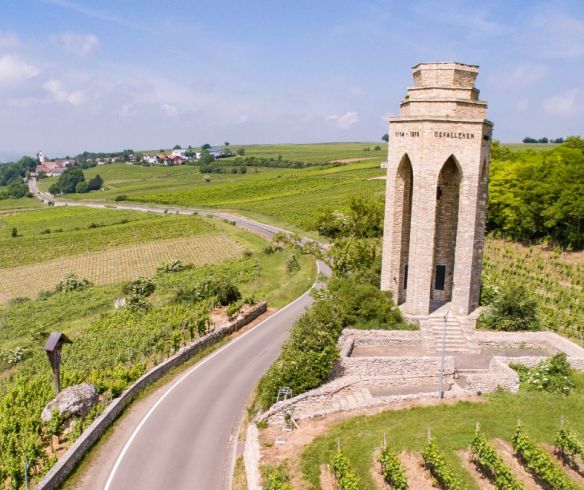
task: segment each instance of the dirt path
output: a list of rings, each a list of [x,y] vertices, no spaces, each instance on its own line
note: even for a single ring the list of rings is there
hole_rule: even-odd
[[[496,487],[477,469],[476,465],[471,462],[471,450],[465,450],[463,451],[458,451],[457,454],[461,460],[464,467],[468,473],[472,476],[476,483],[478,487],[482,490],[495,490]]]
[[[324,465],[324,464],[320,466],[320,482],[321,490],[338,490],[338,486],[333,472],[329,465]]]
[[[365,161],[374,160],[378,158],[379,157],[370,157],[366,158],[356,158],[340,159],[331,161],[331,163],[352,163]]]
[[[370,470],[370,474],[378,490],[387,490],[391,487],[385,482],[382,472],[381,464],[379,461],[379,457],[381,452],[381,447],[373,452],[372,464]]]
[[[433,490],[434,488],[432,483],[432,479],[429,472],[425,469],[422,457],[416,453],[402,453],[400,456],[400,460],[406,472],[409,488],[419,490]]]
[[[491,442],[504,462],[511,470],[516,479],[524,484],[526,490],[539,489],[544,488],[538,484],[533,477],[522,465],[515,456],[512,447],[506,442],[500,439],[493,439]]]

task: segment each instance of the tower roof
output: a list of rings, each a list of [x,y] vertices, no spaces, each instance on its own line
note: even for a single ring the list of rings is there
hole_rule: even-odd
[[[434,62],[432,63],[422,63],[415,65],[412,69],[415,87],[432,87],[473,88],[479,69],[478,65],[471,65],[455,62]]]

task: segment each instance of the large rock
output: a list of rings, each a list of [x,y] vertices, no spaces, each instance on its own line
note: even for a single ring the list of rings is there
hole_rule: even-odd
[[[95,386],[89,383],[84,383],[71,386],[64,389],[51,401],[45,406],[41,414],[41,419],[45,424],[51,420],[53,411],[57,410],[63,418],[67,418],[71,416],[77,416],[81,417],[87,414],[90,409],[98,402],[99,395]]]

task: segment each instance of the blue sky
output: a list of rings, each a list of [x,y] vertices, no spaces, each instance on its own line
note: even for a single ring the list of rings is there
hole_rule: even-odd
[[[1,0],[0,19],[0,154],[44,150],[49,156],[86,150],[145,149],[204,143],[221,144],[338,141],[376,141],[386,130],[387,117],[399,111],[399,103],[411,82],[411,66],[424,61],[458,61],[481,66],[477,86],[489,104],[489,118],[495,122],[495,137],[505,142],[520,141],[525,135],[554,137],[584,133],[584,1],[560,1],[380,1],[250,0],[246,1],[20,0]]]

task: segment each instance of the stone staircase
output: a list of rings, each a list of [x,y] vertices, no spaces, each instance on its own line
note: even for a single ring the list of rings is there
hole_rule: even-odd
[[[374,398],[366,387],[362,389],[355,391],[343,396],[334,399],[333,403],[333,407],[334,411],[346,410],[350,410],[370,405]]]
[[[455,352],[479,352],[478,343],[474,335],[474,329],[468,329],[461,320],[454,316],[449,315],[445,312],[438,310],[432,314],[426,319],[420,320],[420,329],[424,345],[427,349],[432,351],[441,352],[443,343],[445,343],[445,351],[450,353]],[[444,329],[446,330],[444,342]]]

